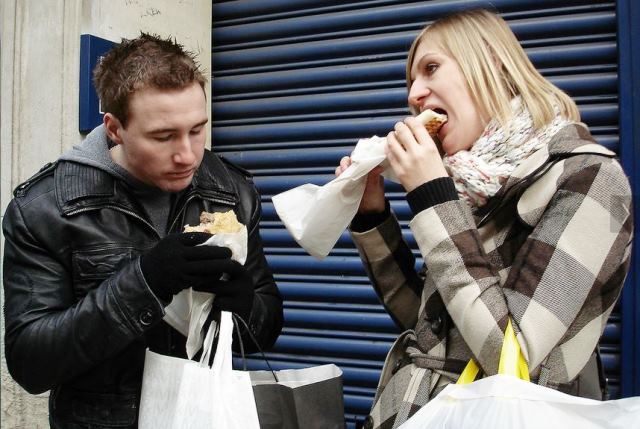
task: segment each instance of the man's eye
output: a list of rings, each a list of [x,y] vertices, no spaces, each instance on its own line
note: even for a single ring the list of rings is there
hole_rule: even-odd
[[[170,134],[168,135],[163,135],[155,136],[154,139],[160,142],[165,142],[169,141],[172,137],[172,135]]]
[[[198,127],[200,128],[193,129],[191,130],[191,134],[194,135],[200,134],[200,132],[205,128],[201,127]]]

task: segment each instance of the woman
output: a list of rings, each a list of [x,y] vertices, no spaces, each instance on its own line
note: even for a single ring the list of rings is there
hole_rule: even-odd
[[[402,238],[400,227],[385,200],[380,166],[369,174],[365,195],[350,228],[372,283],[389,313],[404,330],[388,354],[366,427],[398,427],[447,384],[456,381],[465,364],[473,357],[486,375],[496,374],[507,320],[511,319],[534,382],[576,395],[602,399],[603,390],[596,347],[628,271],[632,227],[630,186],[613,153],[596,143],[580,120],[575,102],[536,71],[506,23],[496,15],[480,9],[450,15],[425,28],[412,44],[407,63],[408,102],[414,114],[427,108],[448,114],[448,122],[439,130],[436,143],[413,117],[405,118],[387,137],[389,163],[405,189],[413,217],[409,225],[426,264],[420,273],[415,272],[413,255]],[[350,164],[349,156],[342,159],[335,175],[341,174]]]

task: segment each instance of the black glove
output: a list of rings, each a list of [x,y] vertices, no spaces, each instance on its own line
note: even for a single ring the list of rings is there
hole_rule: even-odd
[[[242,265],[235,261],[231,261],[222,280],[210,284],[205,287],[198,287],[194,289],[217,294],[212,304],[214,309],[229,311],[235,313],[239,316],[248,324],[253,305],[255,292],[252,279],[247,269]]]
[[[235,262],[230,259],[231,252],[227,247],[207,246],[196,246],[207,240],[212,235],[205,233],[194,232],[196,233],[182,233],[169,235],[161,240],[151,249],[141,257],[140,263],[141,269],[147,283],[156,296],[168,303],[173,296],[185,288],[193,287],[194,289],[212,291],[207,289],[212,285],[219,283],[223,273],[236,271]]]

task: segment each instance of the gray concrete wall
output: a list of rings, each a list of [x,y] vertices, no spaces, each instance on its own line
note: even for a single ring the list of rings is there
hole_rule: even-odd
[[[78,110],[80,35],[88,33],[114,41],[137,36],[141,30],[173,37],[195,53],[208,75],[211,62],[211,0],[1,0],[0,5],[1,40],[0,59],[0,211],[4,214],[13,188],[36,172],[44,164],[55,159],[63,152],[82,140],[83,136],[78,131]],[[7,371],[4,355],[4,321],[2,321],[1,368],[1,411],[0,420],[2,428],[48,428],[47,394],[31,396],[13,382]],[[0,291],[0,302],[5,303]]]

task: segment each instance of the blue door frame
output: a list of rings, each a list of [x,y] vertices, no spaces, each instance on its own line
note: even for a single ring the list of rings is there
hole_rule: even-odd
[[[638,196],[640,191],[640,20],[640,3],[636,0],[618,0],[617,2],[619,77],[619,102],[620,156],[623,166],[629,177],[634,193],[633,207],[635,216],[635,227],[634,248],[630,271],[622,295],[622,318],[621,393],[623,397],[640,395],[640,287],[639,283],[640,275],[638,263],[639,239],[638,218],[640,214],[640,200]]]

